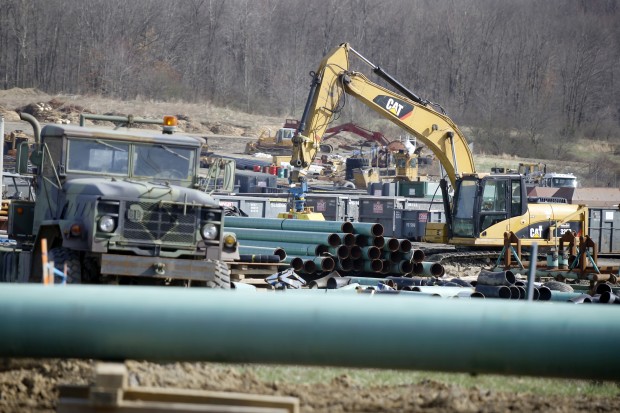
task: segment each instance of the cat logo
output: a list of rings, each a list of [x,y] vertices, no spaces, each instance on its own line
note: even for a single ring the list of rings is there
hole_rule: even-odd
[[[530,230],[530,238],[542,238],[542,235],[543,229],[542,225],[537,226],[539,227],[531,227]]]
[[[374,103],[380,106],[393,115],[397,117],[402,120],[409,116],[413,110],[413,106],[407,102],[383,95],[379,95],[373,99]]]

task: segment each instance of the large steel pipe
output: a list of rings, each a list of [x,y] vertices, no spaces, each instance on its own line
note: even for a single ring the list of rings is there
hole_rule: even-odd
[[[443,266],[439,263],[433,262],[415,262],[413,269],[413,273],[420,276],[434,276],[438,277],[444,274],[444,270]]]
[[[384,229],[381,224],[373,223],[366,223],[354,222],[353,225],[353,233],[375,237],[379,237],[383,235]]]
[[[363,258],[371,260],[378,259],[381,257],[381,250],[378,248],[374,246],[365,246],[367,247],[362,247],[362,256]]]
[[[620,338],[620,319],[613,309],[596,306],[579,306],[518,301],[482,300],[413,300],[406,295],[273,294],[205,289],[117,286],[78,286],[56,287],[29,284],[7,285],[0,287],[0,357],[79,358],[109,360],[130,359],[316,365],[560,377],[619,381],[620,363],[616,348]],[[586,357],[566,358],[550,356],[542,348],[557,349],[568,345],[572,348],[596,348]],[[377,348],[386,354],[401,352],[403,348],[408,349],[408,357],[377,357]],[[453,351],[456,342],[460,351]]]
[[[489,271],[481,270],[478,276],[477,280],[478,284],[494,286],[498,286],[503,285],[510,286],[516,283],[516,276],[511,270],[493,272]]]
[[[511,299],[512,295],[510,288],[507,286],[492,286],[477,284],[474,291],[481,293],[486,297],[500,298],[505,299]]]
[[[331,246],[337,246],[341,244],[341,237],[336,233],[309,232],[297,231],[270,230],[266,229],[256,229],[227,227],[226,230],[230,232],[234,232],[242,244],[242,240],[261,240],[280,241],[297,243],[320,244]]]
[[[394,251],[398,251],[400,247],[400,243],[398,239],[396,238],[385,238],[385,243],[382,250],[391,252]]]
[[[288,255],[319,255],[329,249],[324,245],[320,244],[300,243],[273,241],[252,240],[240,239],[239,242],[240,246],[263,247],[268,247],[273,248],[278,247],[284,249]]]
[[[245,254],[254,255],[276,255],[279,257],[280,261],[286,258],[287,255],[285,250],[281,248],[271,248],[263,247],[245,246],[239,245],[239,253],[245,255]]]
[[[225,226],[228,231],[228,227],[262,229],[284,230],[291,231],[326,232],[353,233],[353,223],[345,221],[319,221],[273,218],[265,218],[257,219],[253,217],[226,217],[225,219]]]

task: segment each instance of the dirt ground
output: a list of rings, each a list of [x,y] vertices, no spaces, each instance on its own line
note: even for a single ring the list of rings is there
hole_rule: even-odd
[[[355,373],[340,375],[328,382],[300,384],[261,380],[251,369],[207,363],[174,363],[164,364],[131,361],[127,363],[130,372],[129,383],[133,386],[155,386],[242,392],[271,395],[283,395],[299,397],[303,412],[500,412],[607,412],[620,411],[620,397],[604,398],[586,398],[551,396],[501,392],[485,389],[460,387],[431,380],[427,380],[395,386],[375,385],[360,385],[355,378]],[[0,92],[0,112],[12,129],[21,127],[29,133],[29,126],[19,123],[17,111],[27,109],[43,122],[60,122],[77,124],[79,112],[105,114],[132,114],[136,116],[156,118],[164,114],[176,114],[181,120],[181,128],[187,132],[206,135],[226,135],[209,140],[214,150],[237,154],[242,152],[248,137],[255,138],[265,129],[275,130],[281,126],[282,119],[254,116],[235,112],[225,108],[215,108],[208,105],[195,105],[155,102],[118,102],[92,97],[66,96],[50,96],[32,89],[13,89]],[[28,360],[0,359],[0,412],[53,412],[56,408],[59,384],[88,384],[92,379],[93,360]],[[457,267],[448,270],[468,275],[476,273],[477,269],[465,266]],[[2,340],[11,340],[0,335]]]
[[[609,412],[620,411],[620,397],[606,398],[545,396],[499,392],[489,389],[457,387],[432,380],[422,380],[417,383],[388,386],[381,385],[371,386],[359,385],[355,379],[355,371],[337,376],[329,382],[302,384],[290,384],[280,381],[262,381],[248,368],[206,363],[173,363],[163,364],[127,361],[130,386],[146,386],[203,390],[230,391],[266,395],[290,396],[299,398],[302,412]],[[91,382],[93,361],[77,360],[0,360],[0,412],[55,412],[59,384],[87,384]]]

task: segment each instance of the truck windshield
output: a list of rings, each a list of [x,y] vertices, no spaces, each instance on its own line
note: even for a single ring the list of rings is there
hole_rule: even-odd
[[[192,176],[192,167],[194,164],[194,151],[191,149],[167,146],[163,145],[135,145],[133,157],[133,176],[173,179],[185,180]]]
[[[552,178],[552,187],[577,187],[576,180],[575,178]]]
[[[72,172],[84,172],[99,173],[117,175],[127,175],[128,171],[128,162],[129,144],[97,139],[93,140],[68,139],[68,154],[67,171]]]

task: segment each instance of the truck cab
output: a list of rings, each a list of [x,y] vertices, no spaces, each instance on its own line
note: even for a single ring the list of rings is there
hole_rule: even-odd
[[[47,125],[41,130],[40,143],[30,157],[33,166],[36,201],[22,201],[11,204],[9,216],[9,236],[17,239],[24,252],[31,253],[30,279],[35,282],[41,279],[41,240],[46,239],[50,258],[61,272],[67,263],[69,282],[118,283],[176,283],[228,287],[230,274],[224,260],[238,257],[236,237],[223,231],[224,212],[216,200],[199,189],[198,171],[203,140],[195,137],[79,127],[66,125]],[[25,165],[20,163],[21,172],[27,172]]]

